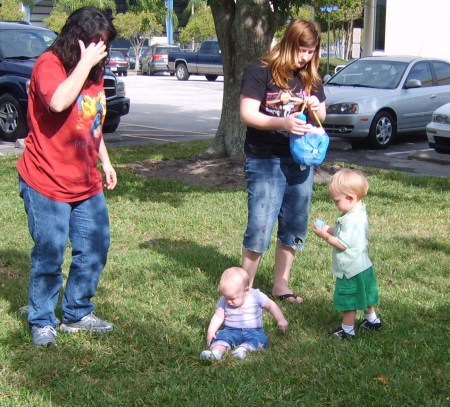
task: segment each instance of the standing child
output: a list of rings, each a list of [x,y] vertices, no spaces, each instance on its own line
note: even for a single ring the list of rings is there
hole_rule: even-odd
[[[368,222],[365,205],[361,200],[366,196],[369,187],[366,179],[360,171],[347,169],[340,169],[332,178],[328,187],[329,195],[343,215],[337,219],[335,228],[330,227],[322,221],[317,221],[312,225],[313,232],[333,247],[332,271],[336,278],[334,297],[334,310],[343,311],[342,325],[330,334],[341,339],[354,338],[355,333],[356,310],[365,310],[364,317],[358,328],[378,330],[382,327],[382,323],[375,311],[374,305],[378,303],[378,292],[376,279],[372,263],[368,255]]]
[[[320,28],[315,22],[295,19],[288,26],[282,39],[266,55],[250,64],[244,71],[241,85],[240,108],[241,121],[247,128],[244,148],[245,158],[245,172],[247,183],[247,194],[248,218],[242,246],[242,267],[249,273],[251,287],[264,253],[268,250],[275,225],[277,225],[277,236],[272,296],[293,303],[302,303],[304,299],[289,287],[289,280],[294,260],[298,251],[303,250],[308,227],[308,218],[314,178],[314,166],[302,167],[294,161],[290,151],[289,133],[301,136],[311,131],[313,126],[298,118],[302,105],[306,104],[306,111],[313,122],[316,116],[322,122],[326,116],[324,88],[318,71],[320,59]]]
[[[220,298],[217,304],[216,310],[210,322],[207,332],[207,344],[209,348],[201,353],[200,358],[210,360],[220,360],[227,350],[234,348],[232,355],[239,359],[244,359],[247,352],[255,351],[268,346],[268,339],[263,328],[263,321],[262,308],[271,313],[278,323],[278,327],[283,333],[287,331],[288,324],[277,304],[259,290],[250,287],[249,275],[243,268],[233,267],[225,270],[222,275],[219,286]],[[223,329],[219,330],[223,323]]]

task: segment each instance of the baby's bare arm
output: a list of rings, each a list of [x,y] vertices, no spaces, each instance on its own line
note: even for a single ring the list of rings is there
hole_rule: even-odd
[[[224,320],[224,311],[222,308],[218,308],[212,318],[208,327],[206,339],[207,341],[207,345],[210,346],[211,342],[216,336],[216,332],[218,331]]]
[[[269,299],[264,307],[266,311],[270,312],[277,322],[278,323],[278,327],[284,334],[287,330],[288,326],[288,321],[285,319],[283,314],[280,308],[273,300]]]

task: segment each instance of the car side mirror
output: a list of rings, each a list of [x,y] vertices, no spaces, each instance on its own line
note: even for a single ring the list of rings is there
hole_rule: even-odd
[[[328,82],[331,78],[331,75],[328,74],[324,76],[324,80],[323,81],[324,83]]]
[[[416,88],[420,88],[422,85],[421,81],[417,79],[410,79],[406,82],[405,87],[407,89]]]

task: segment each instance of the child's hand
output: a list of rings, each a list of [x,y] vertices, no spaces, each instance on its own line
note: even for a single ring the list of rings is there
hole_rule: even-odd
[[[313,126],[304,120],[298,119],[298,112],[293,114],[289,115],[284,118],[284,123],[283,130],[289,133],[294,134],[301,136],[305,134],[310,132],[313,128]]]
[[[313,111],[317,111],[319,109],[320,103],[319,99],[315,96],[310,96],[306,101],[308,108]]]
[[[206,340],[207,342],[207,343],[208,348],[211,344],[212,340],[216,338],[216,334],[214,333],[209,333],[208,331]]]
[[[320,220],[315,220],[312,225],[312,229],[314,233],[318,236],[323,239],[327,236],[329,227],[324,221]]]
[[[288,328],[288,321],[285,319],[281,319],[283,320],[278,321],[278,327],[279,329],[282,333],[286,333]]]

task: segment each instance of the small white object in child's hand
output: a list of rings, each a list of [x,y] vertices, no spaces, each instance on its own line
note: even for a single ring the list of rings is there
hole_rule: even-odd
[[[324,226],[324,222],[322,220],[318,219],[316,220],[315,221],[315,226],[319,229],[320,229]]]

